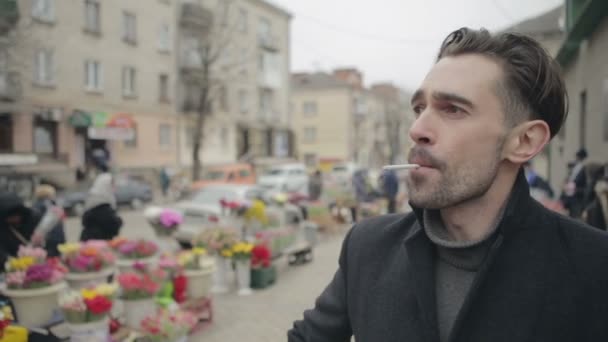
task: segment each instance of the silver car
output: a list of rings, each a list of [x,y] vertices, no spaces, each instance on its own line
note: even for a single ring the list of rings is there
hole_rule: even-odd
[[[203,231],[208,227],[224,220],[222,209],[220,202],[223,199],[227,201],[250,201],[261,196],[264,190],[258,186],[254,185],[217,184],[215,185],[209,185],[202,189],[194,193],[186,200],[179,202],[173,207],[184,215],[184,222],[175,233],[174,236],[182,246],[187,246],[191,244],[192,239]]]

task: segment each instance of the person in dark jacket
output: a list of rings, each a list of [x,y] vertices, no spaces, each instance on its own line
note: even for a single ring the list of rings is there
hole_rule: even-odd
[[[383,192],[386,197],[388,201],[388,213],[391,214],[396,212],[396,199],[399,189],[399,180],[395,171],[393,170],[387,170],[383,172],[382,179]]]
[[[608,234],[552,211],[532,199],[522,165],[540,152],[563,125],[567,113],[565,85],[557,65],[537,41],[516,33],[491,34],[487,31],[463,28],[451,33],[442,44],[437,61],[412,97],[412,106],[416,115],[409,131],[413,144],[407,162],[421,166],[407,172],[406,182],[413,214],[380,216],[356,224],[348,233],[343,243],[336,274],[314,304],[287,334],[290,342],[348,342],[354,334],[356,342],[526,342],[581,342],[608,341],[608,271]]]
[[[2,192],[0,195],[0,267],[3,272],[5,263],[10,256],[16,257],[18,252],[19,246],[28,244],[41,218],[40,214],[26,206],[21,198],[14,193]]]
[[[59,216],[57,219],[53,220],[54,224],[52,223],[49,224],[48,232],[44,238],[44,247],[50,257],[61,256],[58,250],[58,246],[66,242],[63,221],[64,212],[56,203],[56,192],[54,186],[44,184],[37,187],[35,194],[35,201],[31,207],[44,217],[50,215],[52,210],[56,212],[54,214]]]
[[[597,170],[597,174],[593,176],[592,184],[594,193],[591,201],[584,211],[582,216],[585,222],[594,227],[603,230],[607,230],[608,226],[608,165],[602,165],[604,166]]]
[[[311,176],[309,182],[309,190],[308,188],[309,195],[309,199],[312,201],[318,201],[320,198],[322,194],[323,188],[323,179],[322,174],[320,170],[316,170]]]
[[[95,180],[87,198],[85,204],[85,211],[82,218],[82,224],[83,228],[80,239],[81,241],[94,240],[110,240],[117,236],[123,223],[116,210],[116,201],[113,190],[113,179],[111,173],[101,173]]]
[[[525,174],[531,190],[537,191],[541,193],[543,197],[549,198],[553,198],[554,194],[553,190],[547,181],[539,175],[536,172],[530,162],[524,163],[524,168]]]

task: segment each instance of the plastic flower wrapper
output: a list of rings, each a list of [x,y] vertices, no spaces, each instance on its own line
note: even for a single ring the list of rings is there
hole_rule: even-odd
[[[215,228],[213,229],[209,229],[204,231],[194,239],[193,243],[195,246],[204,248],[208,251],[213,253],[222,254],[223,250],[231,249],[232,245],[238,241],[238,235],[234,229],[226,228]]]
[[[164,279],[159,279],[164,274],[158,274],[156,271],[151,274],[142,274],[134,272],[126,272],[128,273],[123,273],[118,276],[118,282],[122,290],[122,299],[129,300],[136,300],[154,297],[160,289],[161,284]]]
[[[82,296],[80,292],[72,290],[68,290],[63,293],[59,296],[59,305],[62,311],[66,320],[70,323],[85,323],[87,319],[87,307]]]
[[[171,312],[168,310],[161,310],[156,314],[145,318],[141,324],[141,330],[147,341],[159,342],[164,341],[172,341],[187,335],[189,334],[197,322],[196,318],[193,314],[186,311],[181,311]]]
[[[128,240],[121,243],[115,249],[119,254],[122,258],[131,259],[137,259],[150,257],[156,254],[158,250],[158,247],[155,243],[142,239],[141,240],[133,241]]]

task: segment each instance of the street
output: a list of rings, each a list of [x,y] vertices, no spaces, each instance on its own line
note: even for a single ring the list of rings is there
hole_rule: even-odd
[[[301,319],[303,311],[313,305],[316,298],[331,279],[337,267],[337,262],[343,234],[322,237],[318,247],[314,251],[314,259],[312,263],[301,266],[288,266],[285,257],[277,261],[278,279],[275,285],[263,290],[255,291],[253,295],[246,297],[240,297],[233,293],[214,296],[214,322],[209,328],[191,337],[190,341],[220,342],[233,341],[265,342],[286,341],[286,332],[291,327],[294,320]],[[154,238],[153,231],[144,220],[141,212],[124,211],[120,213],[125,222],[121,235],[132,238],[137,237]],[[72,241],[78,238],[80,231],[79,219],[71,218],[67,220],[66,231],[68,239]]]

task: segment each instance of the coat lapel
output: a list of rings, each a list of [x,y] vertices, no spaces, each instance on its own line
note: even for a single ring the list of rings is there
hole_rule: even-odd
[[[424,333],[427,342],[439,342],[436,306],[434,270],[434,248],[432,244],[417,221],[410,234],[404,241],[407,254],[407,281],[414,286],[411,286],[416,297],[419,308],[420,321],[422,325],[421,329]]]

